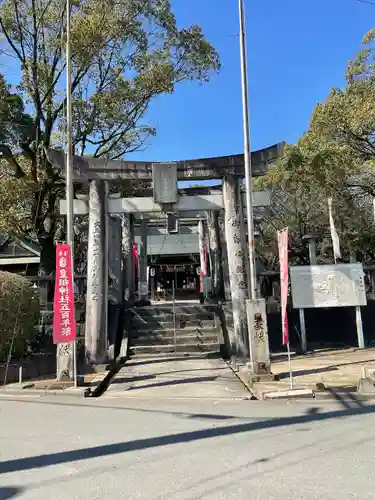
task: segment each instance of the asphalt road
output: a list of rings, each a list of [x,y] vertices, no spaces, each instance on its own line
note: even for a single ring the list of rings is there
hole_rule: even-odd
[[[123,400],[119,399],[83,400],[52,397],[35,401],[27,397],[19,401],[0,399],[0,499],[12,498],[26,500],[83,500],[128,499],[167,500],[293,499],[375,499],[375,460],[374,456],[375,420],[375,405],[364,406],[354,401],[349,403],[303,402],[206,401],[202,400],[159,401]]]

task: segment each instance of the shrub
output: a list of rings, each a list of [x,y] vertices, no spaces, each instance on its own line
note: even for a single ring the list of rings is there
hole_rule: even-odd
[[[36,327],[38,323],[39,315],[39,301],[30,281],[23,277],[16,274],[0,271],[0,363],[7,360],[13,336],[14,338],[12,352],[12,357],[17,358],[22,357],[27,351],[28,346],[32,342],[36,335]]]

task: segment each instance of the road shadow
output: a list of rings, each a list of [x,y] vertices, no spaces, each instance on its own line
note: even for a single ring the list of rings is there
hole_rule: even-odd
[[[326,388],[326,390],[332,397],[335,400],[343,407],[349,409],[357,407],[364,408],[365,406],[363,402],[358,395],[352,392],[348,391],[344,391],[340,388]]]
[[[215,381],[219,377],[215,376],[209,376],[205,377],[194,377],[163,381],[151,384],[147,384],[136,386],[130,387],[124,390],[131,391],[150,388],[163,387],[180,385],[198,383]]]
[[[262,420],[252,422],[233,424],[225,426],[160,436],[129,441],[83,448],[78,449],[9,460],[5,462],[0,462],[0,474],[36,469],[48,466],[80,461],[99,457],[116,455],[134,451],[196,441],[240,434],[260,430],[320,421],[321,422],[333,419],[375,413],[375,405],[364,407],[346,408],[341,410],[318,413],[310,412],[302,415]]]
[[[326,367],[311,369],[293,370],[293,376],[295,377],[314,374],[324,373],[329,372],[336,371],[338,370],[337,366],[330,366]],[[282,372],[277,374],[277,378],[280,380],[285,379],[290,377],[290,373],[289,371],[287,372]]]
[[[149,358],[142,360],[132,360],[130,357],[129,360],[126,364],[126,366],[130,366],[135,367],[139,366],[157,364],[169,362],[172,363],[180,361],[184,361],[189,362],[187,361],[193,360],[197,361],[208,359],[222,359],[220,353],[215,352],[201,354],[197,355],[181,356],[177,356],[169,357],[161,355],[160,357],[153,359],[154,358]]]
[[[138,376],[124,376],[116,378],[115,379],[111,381],[111,386],[124,383],[129,383],[138,382],[146,380],[152,380],[156,379],[156,375],[140,375]]]
[[[293,370],[293,376],[297,377],[300,376],[316,374],[329,372],[338,371],[340,367],[347,367],[357,365],[362,365],[366,363],[371,363],[375,362],[375,360],[359,360],[361,361],[348,362],[344,362],[318,368],[305,369],[297,370]],[[281,372],[276,375],[277,379],[280,380],[291,377],[289,371],[285,372]]]
[[[19,487],[0,487],[0,500],[5,500],[9,499],[14,498],[18,495],[24,491],[24,489]]]
[[[254,417],[246,417],[239,415],[222,415],[207,413],[198,413],[170,410],[157,409],[150,407],[143,408],[124,405],[120,406],[100,404],[86,404],[81,402],[76,403],[57,401],[50,401],[42,400],[34,401],[23,399],[12,399],[12,402],[26,404],[43,404],[55,406],[63,406],[89,408],[93,410],[105,410],[130,411],[139,413],[167,415],[173,416],[184,419],[195,419],[193,418],[201,419],[214,420],[218,419],[223,420],[243,420],[245,421],[254,420]]]

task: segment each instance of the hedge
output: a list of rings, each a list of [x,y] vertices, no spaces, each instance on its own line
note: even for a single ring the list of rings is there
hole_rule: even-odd
[[[39,301],[38,296],[32,286],[31,282],[24,277],[11,273],[0,271],[0,362],[4,362],[8,359],[9,351],[12,341],[12,337],[14,336],[12,351],[12,359],[18,359],[25,355],[30,344],[34,340],[39,319]]]

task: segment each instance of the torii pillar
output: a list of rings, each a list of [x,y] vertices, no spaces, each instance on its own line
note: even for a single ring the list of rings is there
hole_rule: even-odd
[[[245,253],[243,245],[243,237],[241,233],[242,224],[241,217],[242,210],[241,207],[240,178],[233,175],[227,175],[223,181],[223,197],[225,213],[225,232],[227,247],[229,275],[233,313],[233,331],[230,335],[230,346],[231,356],[243,361],[249,358],[249,349],[247,319],[246,302],[248,298],[248,287],[246,279],[245,264]]]
[[[207,219],[208,237],[210,257],[213,293],[216,301],[223,296],[223,268],[221,260],[221,256],[220,233],[218,215],[218,211],[209,211],[207,214]]]
[[[87,282],[86,305],[85,340],[85,356],[88,364],[100,364],[105,362],[107,354],[107,326],[108,292],[108,215],[107,211],[108,195],[108,187],[106,182],[102,180],[91,180],[89,194],[89,227],[87,261]]]

